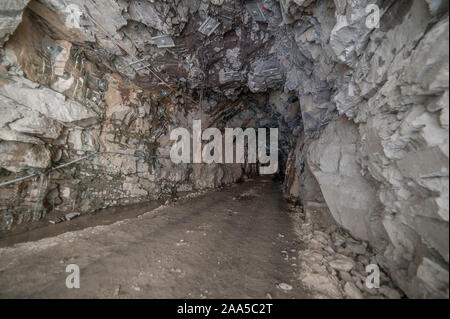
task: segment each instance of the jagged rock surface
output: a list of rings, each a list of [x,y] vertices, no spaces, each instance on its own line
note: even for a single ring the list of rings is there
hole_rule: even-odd
[[[369,1],[355,1],[352,6],[344,1],[335,1],[337,22],[331,31],[328,41],[322,42],[323,53],[333,52],[325,61],[334,67],[332,77],[341,72],[340,77],[334,79],[334,91],[330,99],[341,117],[323,115],[328,109],[319,101],[302,108],[306,133],[311,125],[305,122],[315,119],[315,127],[322,132],[317,139],[313,130],[310,144],[302,140],[298,142],[306,145],[290,156],[303,159],[318,181],[328,207],[338,223],[358,238],[368,240],[377,250],[377,262],[385,266],[402,289],[412,297],[448,297],[448,57],[448,14],[439,15],[445,5],[436,10],[424,1],[400,1],[380,3],[382,16],[379,29],[369,30],[363,26],[367,15],[361,12]],[[324,81],[331,76],[326,73],[318,77]],[[321,130],[320,124],[331,120],[325,129]],[[315,63],[313,67],[324,69],[324,65]],[[320,14],[315,17],[320,21],[326,18]],[[424,268],[430,276],[423,276]]]
[[[448,160],[449,154],[448,125],[448,1],[414,0],[379,0],[380,15],[379,28],[367,28],[369,0],[345,1],[263,0],[261,15],[252,16],[242,1],[183,1],[71,0],[69,4],[53,0],[16,1],[1,0],[0,33],[0,183],[30,173],[42,173],[48,169],[99,151],[98,156],[52,173],[47,181],[38,178],[0,188],[0,229],[7,230],[17,224],[42,218],[48,210],[90,212],[100,208],[171,196],[175,193],[232,183],[255,170],[250,165],[175,165],[168,158],[171,145],[169,134],[174,127],[191,127],[193,119],[202,119],[204,127],[280,127],[280,173],[285,176],[285,193],[287,198],[302,204],[320,206],[354,237],[368,242],[375,251],[376,260],[393,278],[396,284],[410,297],[448,297],[448,222]],[[353,283],[347,283],[334,292],[355,298],[360,296]],[[214,32],[210,33],[198,30],[206,20],[210,22]],[[395,295],[386,288],[385,295]],[[220,23],[215,30],[214,20]]]

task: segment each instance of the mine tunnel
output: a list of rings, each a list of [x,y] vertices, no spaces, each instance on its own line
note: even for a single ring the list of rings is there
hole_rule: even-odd
[[[276,0],[244,1],[222,0],[0,0],[0,298],[56,298],[307,299],[368,299],[449,298],[449,143],[448,59],[449,31],[448,0],[358,0],[354,1]],[[78,269],[79,278],[67,280],[70,269]]]

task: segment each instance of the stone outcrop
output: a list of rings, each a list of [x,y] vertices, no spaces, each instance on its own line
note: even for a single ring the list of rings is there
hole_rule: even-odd
[[[321,114],[322,103],[308,100],[303,116],[306,132],[312,125],[306,122],[313,121],[317,131],[311,130],[311,141],[291,156],[304,159],[317,179],[330,212],[339,224],[360,239],[367,240],[377,249],[377,262],[387,268],[398,284],[411,297],[448,297],[448,105],[448,12],[444,5],[422,1],[386,1],[380,5],[380,27],[370,30],[364,25],[368,16],[364,11],[369,1],[355,1],[352,6],[344,1],[336,1],[336,24],[331,30],[328,42],[322,42],[324,52],[330,52],[326,62],[343,74],[334,81],[336,92],[330,98],[340,116]],[[324,121],[330,123],[324,128],[319,127]],[[422,269],[427,269],[428,275],[424,276]],[[325,19],[318,14],[317,20]]]
[[[325,200],[332,215],[338,223],[351,231],[353,235],[361,239],[382,245],[378,234],[381,230],[381,221],[378,225],[373,221],[379,219],[380,203],[373,185],[361,175],[361,169],[357,162],[357,155],[358,131],[357,126],[347,119],[342,118],[332,122],[327,126],[319,139],[311,143],[308,156],[308,163],[321,188]]]
[[[50,166],[51,160],[51,153],[44,146],[38,145],[34,145],[25,143],[2,141],[0,144],[0,151],[2,155],[0,161],[1,168],[2,167],[13,172],[18,172],[26,168],[46,168]]]
[[[299,224],[297,232],[303,244],[303,249],[298,252],[299,268],[299,281],[310,290],[314,298],[351,299],[399,299],[403,297],[403,293],[397,289],[387,274],[381,270],[380,275],[379,289],[370,289],[366,284],[367,273],[366,269],[376,262],[376,253],[363,241],[356,240],[345,231],[337,227],[334,220],[327,220],[322,208],[318,206],[307,205],[302,207],[294,206],[289,209]]]
[[[280,175],[284,180],[285,197],[304,207],[319,207],[357,240],[368,242],[373,251],[373,262],[381,266],[409,297],[448,297],[449,220],[448,206],[449,172],[448,109],[448,1],[428,0],[354,0],[314,1],[310,0],[218,1],[144,1],[71,0],[69,4],[54,0],[0,1],[0,183],[32,173],[42,177],[0,187],[0,229],[7,230],[18,224],[42,218],[48,211],[88,213],[104,207],[176,196],[180,192],[232,183],[255,172],[251,165],[175,165],[170,160],[170,131],[177,127],[191,127],[193,119],[202,119],[204,125],[212,127],[279,127]],[[326,293],[357,298],[366,293],[350,279],[340,286],[312,277],[304,280],[323,286]],[[343,258],[327,264],[337,272],[348,272],[350,265]],[[50,169],[90,154],[97,155],[49,174]],[[390,287],[383,287],[384,295],[396,296]]]
[[[2,12],[0,14],[0,45],[2,45],[7,41],[9,37],[15,30],[20,23],[22,19],[23,10],[26,7],[30,0],[2,0],[0,3],[0,7]]]

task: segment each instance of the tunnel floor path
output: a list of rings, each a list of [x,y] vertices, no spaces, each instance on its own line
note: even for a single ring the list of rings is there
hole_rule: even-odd
[[[170,205],[151,210],[135,218],[118,221],[110,225],[87,228],[32,242],[17,244],[11,247],[0,248],[0,298],[222,298],[308,298],[308,292],[299,286],[296,276],[299,241],[295,235],[293,223],[282,198],[281,185],[269,179],[257,179],[206,193],[194,198],[184,198]],[[80,289],[70,289],[66,288],[66,266],[74,263],[80,267]]]

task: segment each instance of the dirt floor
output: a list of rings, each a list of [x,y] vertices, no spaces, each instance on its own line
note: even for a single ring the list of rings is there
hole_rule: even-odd
[[[294,231],[294,225],[281,194],[280,185],[268,179],[260,179],[224,188],[219,191],[212,191],[191,199],[183,199],[173,204],[155,209],[150,204],[147,212],[136,217],[101,226],[66,232],[56,236],[0,248],[0,298],[220,298],[307,298],[310,294],[299,286],[296,276],[299,240]],[[80,289],[67,289],[66,284],[66,268],[67,264],[77,264],[81,271]],[[38,234],[29,238],[43,235],[45,230],[40,229]]]

